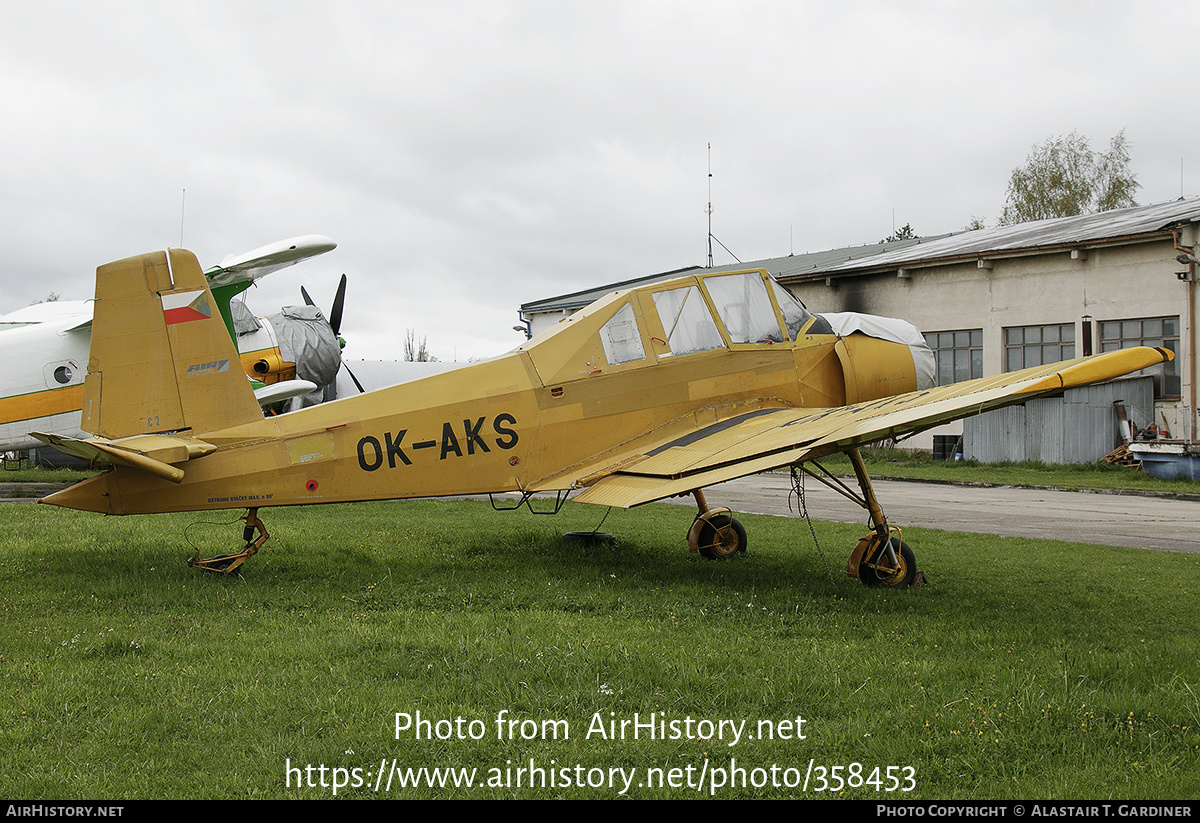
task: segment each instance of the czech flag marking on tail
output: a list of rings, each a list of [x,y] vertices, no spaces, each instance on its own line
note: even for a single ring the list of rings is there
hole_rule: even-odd
[[[162,295],[161,299],[166,325],[171,325],[210,318],[212,314],[206,291],[201,290]]]

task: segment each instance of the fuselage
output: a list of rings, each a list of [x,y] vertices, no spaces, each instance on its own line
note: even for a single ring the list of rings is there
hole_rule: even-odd
[[[178,485],[133,468],[118,468],[55,496],[48,502],[116,514],[233,508],[514,491],[551,491],[586,486],[590,476],[608,472],[634,451],[642,453],[704,427],[764,408],[828,408],[914,390],[920,385],[910,345],[856,334],[840,338],[822,319],[797,308],[764,273],[698,276],[613,294],[502,357],[370,393],[231,428],[193,433],[216,451],[179,464],[185,475]]]
[[[31,430],[39,430],[71,437],[82,435],[79,423],[83,392],[83,380],[87,369],[91,308],[88,303],[72,301],[36,304],[0,318],[0,374],[3,380],[3,390],[0,394],[0,451],[21,451],[42,445],[28,435]]]

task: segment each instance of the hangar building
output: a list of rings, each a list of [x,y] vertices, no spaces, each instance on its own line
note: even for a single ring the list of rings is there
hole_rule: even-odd
[[[954,382],[1135,345],[1163,346],[1177,353],[1174,361],[1099,394],[1066,399],[1067,413],[1022,407],[1022,412],[995,412],[965,424],[949,424],[915,438],[909,445],[927,449],[963,437],[964,456],[985,459],[1041,459],[1051,463],[1093,460],[1111,450],[1117,429],[1111,402],[1125,399],[1136,426],[1166,428],[1174,438],[1193,440],[1196,432],[1196,329],[1197,302],[1195,257],[1200,257],[1200,197],[1159,204],[918,239],[810,253],[717,267],[712,270],[766,269],[814,312],[852,311],[903,318],[920,328],[937,357],[939,383]],[[521,305],[520,316],[534,335],[610,291],[687,274],[693,266]],[[1082,432],[1085,445],[1056,442]],[[1078,402],[1092,410],[1073,417],[1069,409]],[[1039,442],[1044,434],[1056,443]]]

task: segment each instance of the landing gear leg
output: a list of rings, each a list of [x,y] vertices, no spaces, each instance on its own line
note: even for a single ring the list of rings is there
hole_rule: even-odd
[[[847,574],[860,580],[865,586],[909,587],[913,585],[917,576],[915,556],[910,547],[902,541],[899,529],[891,529],[876,497],[859,450],[854,448],[847,451],[852,463],[862,494],[862,503],[868,511],[873,532],[861,539],[850,556],[847,569]]]
[[[723,559],[738,553],[746,553],[747,540],[745,530],[739,522],[731,516],[729,509],[723,508],[713,509],[709,508],[702,490],[697,488],[693,493],[698,509],[698,513],[687,535],[689,551],[698,552],[708,559]]]
[[[258,508],[250,508],[245,519],[246,523],[243,533],[243,540],[246,544],[242,551],[232,554],[216,556],[202,560],[198,556],[198,551],[188,562],[189,566],[213,573],[230,574],[237,570],[250,556],[255,555],[270,536],[257,514]],[[253,537],[256,531],[259,537]]]

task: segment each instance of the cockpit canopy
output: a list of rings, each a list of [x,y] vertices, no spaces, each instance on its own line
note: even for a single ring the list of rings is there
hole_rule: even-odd
[[[806,336],[838,334],[828,318],[811,313],[795,297],[762,270],[744,272],[699,274],[610,295],[531,341],[527,348],[539,373],[547,383],[647,366],[665,359],[724,349],[765,348],[778,344],[791,345]],[[901,342],[891,333],[880,335],[878,331],[855,328],[846,332],[861,331]],[[550,345],[550,338],[557,338],[562,345]],[[579,341],[571,345],[563,335]]]
[[[813,317],[795,298],[772,279],[765,280],[759,271],[704,276],[701,280],[731,344],[778,343],[794,341]],[[666,335],[667,344],[672,354],[680,355],[720,348],[725,342],[697,285],[684,285],[678,288],[653,292],[654,304]]]

